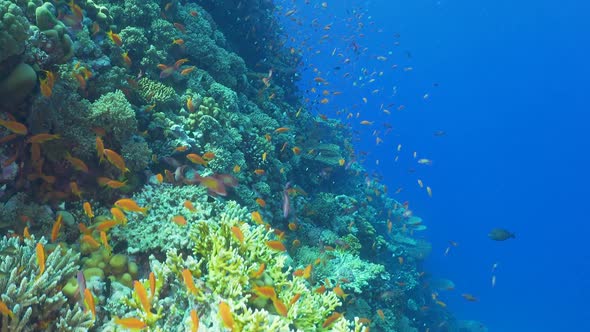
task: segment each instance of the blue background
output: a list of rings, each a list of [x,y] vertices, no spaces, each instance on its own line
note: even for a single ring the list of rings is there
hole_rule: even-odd
[[[449,278],[455,282],[457,289],[440,295],[456,318],[481,320],[491,331],[590,331],[589,306],[590,272],[588,200],[590,153],[590,119],[588,104],[590,84],[589,48],[590,30],[584,19],[590,8],[586,2],[552,1],[447,1],[414,0],[410,1],[330,1],[323,11],[316,0],[306,7],[297,1],[298,15],[307,22],[318,17],[320,25],[335,22],[326,41],[314,44],[326,31],[298,26],[286,34],[311,38],[312,51],[305,53],[306,64],[323,71],[320,76],[330,77],[330,88],[343,91],[343,96],[329,106],[317,105],[317,112],[333,115],[338,107],[361,112],[361,117],[350,124],[361,133],[358,150],[371,152],[365,165],[382,173],[391,193],[400,186],[405,189],[395,199],[408,200],[413,211],[424,219],[429,228],[426,236],[433,244],[433,251],[424,268],[434,276]],[[338,46],[338,52],[350,43],[351,26],[345,27],[342,22],[353,15],[350,9],[362,7],[365,37],[353,39],[367,50],[347,68],[341,59],[330,55],[332,49]],[[352,80],[341,79],[343,71],[350,71],[354,80],[364,66],[373,70],[379,66],[386,72],[377,82],[385,93],[369,95],[374,86],[351,86]],[[493,242],[486,235],[493,227],[504,227],[516,233],[516,240]],[[372,131],[383,122],[394,124],[394,131],[376,148]],[[379,111],[380,104],[397,103],[389,117]],[[411,154],[434,160],[431,166],[417,165]],[[415,181],[419,178],[434,190],[430,199]],[[474,303],[463,300],[460,293],[471,293],[480,299]],[[364,118],[375,121],[374,127],[367,129],[357,123]],[[491,286],[492,266],[498,262],[496,287]],[[450,239],[460,244],[447,255],[443,255]],[[395,148],[400,142],[403,146],[398,163],[394,163]],[[374,63],[379,54],[388,56],[387,64]],[[303,82],[309,82],[314,75],[306,69]],[[445,130],[444,137],[433,137],[434,130]],[[336,65],[345,67],[339,72],[328,71]],[[400,67],[390,70],[391,60],[397,61]],[[364,95],[370,100],[365,106],[359,101]],[[407,107],[402,111],[394,111],[400,103]],[[405,72],[399,68],[409,66],[414,70]],[[397,95],[392,94],[392,86],[397,86]],[[287,10],[294,2],[285,1]]]

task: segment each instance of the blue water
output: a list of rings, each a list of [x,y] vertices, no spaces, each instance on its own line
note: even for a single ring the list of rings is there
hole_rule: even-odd
[[[343,91],[343,95],[326,105],[317,105],[317,112],[334,116],[337,109],[361,113],[349,123],[360,132],[356,149],[370,153],[365,163],[369,169],[378,169],[392,194],[397,188],[404,188],[395,198],[409,201],[413,211],[424,219],[429,228],[426,236],[433,244],[433,251],[424,268],[433,275],[454,280],[457,289],[440,295],[456,318],[480,320],[492,331],[590,331],[587,309],[590,292],[590,251],[587,241],[590,231],[588,207],[590,132],[588,98],[590,85],[589,26],[584,17],[590,8],[588,3],[569,1],[446,1],[415,0],[411,1],[330,1],[327,9],[321,9],[317,2],[307,5],[297,4],[299,16],[309,19],[318,18],[319,26],[335,22],[328,32],[303,25],[286,32],[298,36],[310,36],[313,48],[304,60],[330,78],[330,89]],[[333,56],[349,45],[352,28],[342,22],[353,16],[352,7],[365,14],[361,19],[365,36],[353,39],[365,49],[356,61],[338,70],[331,69],[341,64],[344,57]],[[504,227],[516,233],[516,239],[503,242],[492,242],[486,235],[493,227]],[[353,86],[363,67],[384,72],[373,84]],[[419,157],[433,160],[432,166],[418,165],[412,155],[415,150]],[[433,189],[432,199],[417,184],[418,178]],[[395,103],[389,116],[380,111],[380,104]],[[460,293],[470,293],[479,298],[478,302],[465,302]],[[372,133],[376,128],[384,142],[377,147]],[[498,263],[495,288],[491,284],[493,263]],[[457,242],[447,255],[443,255],[449,240]],[[385,136],[383,123],[392,124],[393,131]],[[358,123],[365,119],[376,122],[368,128]],[[394,162],[397,144],[402,144],[398,162]],[[311,68],[304,75],[304,83],[312,78]],[[327,33],[331,36],[319,45],[318,38]],[[443,129],[447,134],[438,138],[432,134]],[[388,60],[380,63],[374,57],[386,55]],[[352,79],[341,78],[346,71],[353,73]],[[406,107],[401,111],[395,110],[401,103]],[[373,88],[382,90],[372,95]]]

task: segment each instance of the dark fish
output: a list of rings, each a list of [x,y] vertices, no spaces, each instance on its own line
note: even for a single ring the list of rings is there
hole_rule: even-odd
[[[488,235],[489,238],[496,241],[504,241],[511,238],[515,238],[515,234],[512,233],[507,230],[500,228],[494,228],[496,229],[492,229]]]

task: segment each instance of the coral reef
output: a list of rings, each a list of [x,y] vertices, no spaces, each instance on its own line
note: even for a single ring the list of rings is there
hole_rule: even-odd
[[[11,310],[12,315],[2,315],[0,324],[3,330],[14,331],[51,330],[67,327],[67,330],[86,329],[93,325],[92,315],[76,305],[67,304],[67,297],[59,290],[69,278],[75,276],[79,255],[71,249],[64,249],[57,247],[43,258],[39,258],[40,253],[36,249],[36,243],[33,238],[24,240],[24,244],[17,238],[5,238],[0,238],[0,300]],[[43,260],[44,271],[40,269],[40,260]],[[45,239],[41,239],[38,245],[45,243]]]
[[[314,107],[298,90],[300,52],[288,48],[277,18],[278,7],[266,0],[174,2],[96,0],[80,1],[0,0],[0,184],[0,250],[0,298],[12,314],[0,316],[2,329],[75,331],[89,329],[116,330],[123,324],[118,318],[133,318],[155,331],[178,331],[193,328],[195,311],[204,329],[213,330],[272,331],[364,331],[368,326],[382,330],[410,331],[427,323],[423,309],[436,303],[418,268],[432,247],[419,235],[427,226],[404,205],[386,196],[386,189],[356,161],[350,128],[339,121],[308,112]],[[36,249],[40,244],[47,255],[43,272]],[[91,296],[82,301],[84,282]],[[440,308],[429,316],[448,315]]]

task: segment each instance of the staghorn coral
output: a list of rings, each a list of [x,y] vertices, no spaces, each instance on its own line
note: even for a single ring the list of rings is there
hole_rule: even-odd
[[[147,102],[153,103],[164,104],[172,102],[176,102],[176,94],[173,88],[156,81],[151,80],[145,77],[138,81],[138,92],[143,99]]]
[[[213,204],[207,204],[207,198],[206,189],[198,186],[176,186],[168,184],[145,186],[141,192],[136,193],[133,197],[140,205],[150,207],[147,216],[129,215],[129,221],[126,226],[113,229],[111,233],[114,244],[125,242],[128,253],[145,253],[164,252],[170,248],[186,249],[190,248],[190,240],[186,235],[187,230],[193,229],[195,221],[212,218],[219,211],[219,207],[215,208]],[[183,215],[189,223],[185,226],[180,226],[171,221],[172,216]],[[191,201],[196,208],[196,212],[191,212],[182,205],[185,200]]]
[[[35,248],[37,242],[33,238],[25,239],[23,244],[18,238],[12,238],[2,237],[0,241],[0,298],[14,314],[13,318],[3,315],[1,321],[2,331],[53,330],[59,326],[61,331],[70,331],[89,328],[93,324],[92,317],[89,312],[84,313],[79,306],[67,304],[67,298],[60,290],[67,280],[75,275],[78,265],[79,255],[71,249],[65,250],[58,246],[50,253],[46,248],[46,270],[40,274],[37,254]],[[39,242],[46,243],[43,237]],[[58,321],[57,317],[61,317]]]
[[[168,251],[166,262],[162,263],[152,258],[151,266],[157,280],[150,312],[146,312],[137,296],[127,293],[121,302],[124,307],[111,304],[116,313],[139,318],[152,329],[169,331],[189,328],[191,323],[187,313],[193,308],[197,309],[201,325],[212,330],[222,330],[224,325],[218,317],[219,303],[224,302],[229,305],[235,329],[243,331],[318,331],[326,319],[341,303],[332,291],[321,294],[312,291],[303,277],[292,277],[287,266],[288,256],[267,246],[266,242],[272,239],[272,230],[268,230],[264,225],[252,226],[241,221],[246,218],[246,211],[234,202],[228,202],[225,210],[217,220],[199,220],[189,232],[194,255],[184,256],[175,250]],[[283,316],[278,313],[269,299],[253,296],[254,288],[263,285],[273,286],[277,294],[275,301],[289,304],[287,313]],[[341,317],[332,325],[333,331],[350,331],[351,322]],[[197,289],[194,293],[187,289],[182,271],[189,271]],[[299,300],[289,303],[296,294],[300,294]],[[238,240],[236,228],[244,236]],[[362,327],[357,322],[356,331],[361,331]],[[145,287],[149,286],[146,281],[142,281]]]
[[[329,255],[320,253],[319,249],[306,246],[302,246],[297,252],[295,259],[303,266],[313,263],[319,256],[325,264],[317,265],[314,270],[315,276],[318,280],[329,279],[333,285],[339,282],[339,280],[346,279],[351,281],[342,285],[342,289],[352,291],[356,293],[362,293],[370,288],[372,283],[377,280],[389,280],[390,276],[383,265],[373,263],[363,260],[358,256],[342,250],[337,250],[331,251]]]

